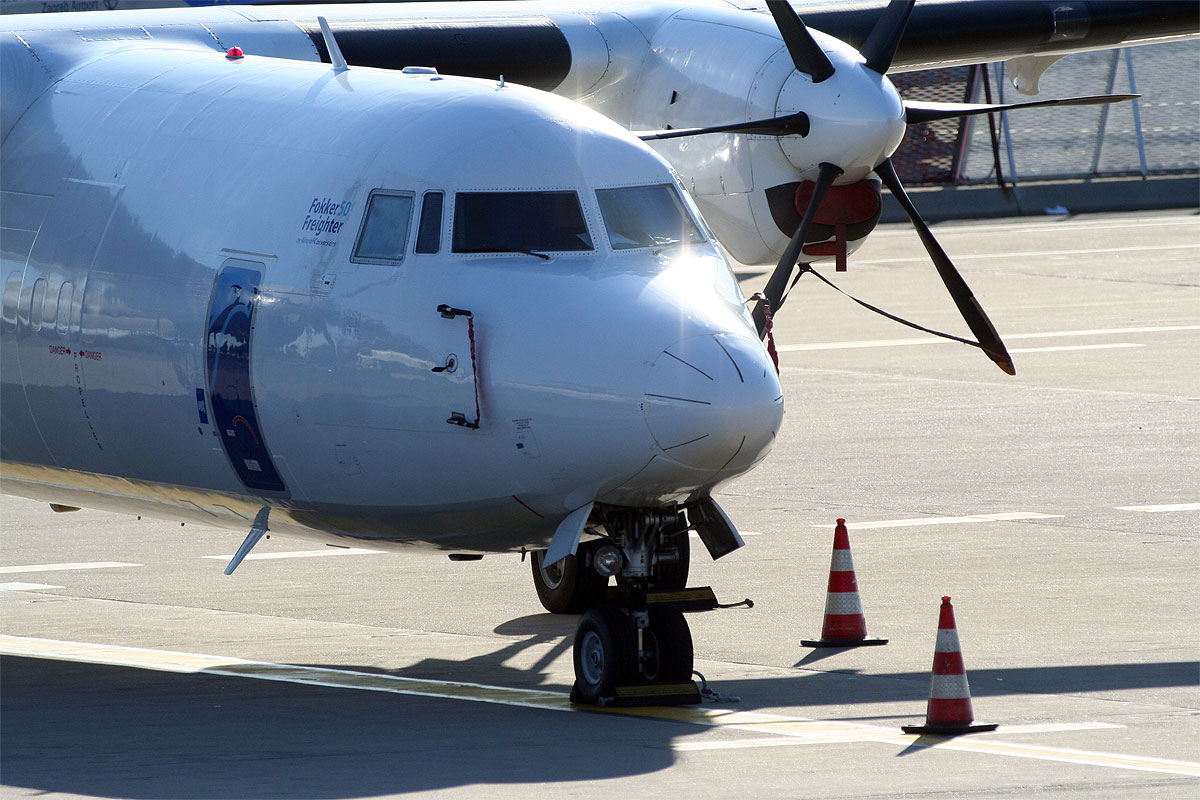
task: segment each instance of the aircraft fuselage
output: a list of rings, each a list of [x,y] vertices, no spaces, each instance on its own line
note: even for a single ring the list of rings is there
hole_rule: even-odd
[[[564,99],[494,82],[356,68],[339,74],[320,64],[253,57],[227,58],[209,48],[116,46],[62,70],[6,129],[3,151],[3,446],[5,490],[61,504],[118,509],[245,529],[260,507],[272,507],[271,530],[299,535],[427,544],[454,551],[503,551],[544,544],[566,514],[593,501],[631,507],[659,507],[701,498],[766,455],[783,414],[779,386],[728,266],[665,162],[615,124]],[[623,239],[620,203],[678,214],[676,239]],[[5,104],[22,99],[30,84],[10,64],[37,72],[19,43],[5,41]],[[506,232],[529,229],[538,246],[523,247]]]

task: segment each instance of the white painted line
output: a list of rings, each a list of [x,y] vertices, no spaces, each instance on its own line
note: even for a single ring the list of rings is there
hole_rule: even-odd
[[[1002,337],[1007,341],[1030,339],[1086,336],[1117,335],[1144,333],[1174,332],[1200,330],[1200,325],[1180,325],[1127,328],[1089,329],[1032,333],[1006,334]],[[793,345],[778,345],[777,350],[782,352],[848,349],[939,344],[945,344],[950,341],[931,336],[918,338],[850,341]]]
[[[954,254],[954,262],[971,260],[1023,258],[1055,256],[1103,254],[1127,252],[1138,252],[1200,249],[1200,244],[1184,244],[1182,245],[1157,245],[1138,247],[1130,247],[1060,250],[1034,251],[1018,251],[998,253],[964,254]],[[856,260],[856,264],[863,265],[929,262],[928,256]]]
[[[958,524],[1037,519],[1061,518],[1065,515],[1037,513],[1039,512],[1002,512],[1000,513],[952,517],[938,517],[905,519],[865,522],[847,522],[847,530],[859,529],[887,528],[950,524]],[[818,524],[813,527],[832,529],[834,525]]]
[[[1112,220],[1112,224],[1098,224],[1090,221],[1083,223],[1073,220],[1063,220],[1050,223],[991,223],[962,225],[958,224],[948,225],[941,224],[933,226],[938,235],[968,234],[973,235],[986,232],[1019,233],[1051,231],[1064,234],[1089,230],[1110,230],[1130,228],[1158,227],[1200,224],[1200,220],[1193,217],[1180,218],[1174,217],[1164,217],[1156,219],[1127,222]],[[880,228],[872,233],[872,238],[886,238],[894,236],[913,236],[913,231],[907,223],[899,223],[896,228]]]
[[[1184,503],[1180,504],[1117,507],[1118,510],[1123,510],[1153,513],[1173,512],[1184,511],[1195,511],[1200,510],[1200,503]]]
[[[1110,723],[1087,722],[1089,723],[1043,723],[1020,725],[1003,725],[997,730],[976,734],[982,736],[991,736],[999,734],[1016,734],[1062,732],[1108,729],[1120,729],[1127,726]]]
[[[378,554],[386,551],[357,548],[329,548],[325,550],[296,551],[260,553],[247,555],[244,560],[268,560],[298,558],[311,558],[331,556]],[[212,555],[204,556],[202,558],[227,561],[233,558],[234,554],[226,554],[224,555]]]
[[[143,566],[142,564],[122,562],[82,562],[76,563],[42,564],[35,565],[9,566],[0,567],[0,574],[12,574],[41,572],[100,569]]]
[[[571,712],[579,712],[565,693],[413,678],[305,666],[287,665],[208,655],[0,635],[0,654],[112,665],[179,673],[215,675],[357,690],[374,691]],[[798,738],[812,742],[871,742],[903,747],[926,747],[1200,777],[1200,763],[983,740],[947,739],[903,734],[894,729],[858,724],[707,707],[653,707],[607,710],[603,712],[622,716],[667,720],[685,724],[725,728],[776,737]]]
[[[824,735],[819,733],[801,735],[793,735],[732,740],[694,741],[679,742],[672,745],[672,749],[678,751],[694,751],[717,750],[838,743],[857,740],[848,739],[846,735]],[[1044,723],[1024,725],[1004,725],[997,730],[972,734],[972,736],[986,736],[1062,732],[1107,729],[1118,729],[1126,726],[1107,723]]]
[[[743,537],[763,535],[762,532],[748,531],[738,531],[739,535]],[[689,531],[689,537],[695,539],[699,539],[700,537],[698,532],[694,531]]]
[[[1014,348],[1007,351],[1011,354],[1019,354],[1074,351],[1097,350],[1144,347],[1146,345],[1133,343],[1115,343],[1111,344],[1088,345],[1068,346],[1059,346],[1032,348]]]
[[[0,583],[0,591],[34,591],[56,589],[61,589],[65,587],[61,586],[36,583],[8,582],[10,583]]]

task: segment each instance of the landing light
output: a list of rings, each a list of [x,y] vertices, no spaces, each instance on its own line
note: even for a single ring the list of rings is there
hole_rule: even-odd
[[[597,550],[594,556],[594,566],[599,575],[609,577],[618,573],[623,567],[624,559],[620,550],[610,545],[605,545]]]

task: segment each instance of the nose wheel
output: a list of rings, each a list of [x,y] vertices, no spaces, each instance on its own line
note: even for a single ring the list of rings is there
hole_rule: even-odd
[[[572,702],[597,706],[690,703],[699,702],[699,694],[690,680],[693,666],[693,649],[690,631],[681,611],[670,605],[654,605],[644,615],[645,626],[639,630],[634,618],[639,615],[610,605],[598,605],[582,615],[574,640],[574,659],[575,681],[571,694]]]

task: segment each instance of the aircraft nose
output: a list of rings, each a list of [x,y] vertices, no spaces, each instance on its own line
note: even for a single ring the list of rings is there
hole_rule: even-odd
[[[672,460],[697,470],[738,473],[746,470],[766,455],[773,443],[783,417],[783,400],[777,375],[761,343],[745,335],[705,333],[685,338],[660,353],[651,370],[643,404],[645,420],[657,445]]]

